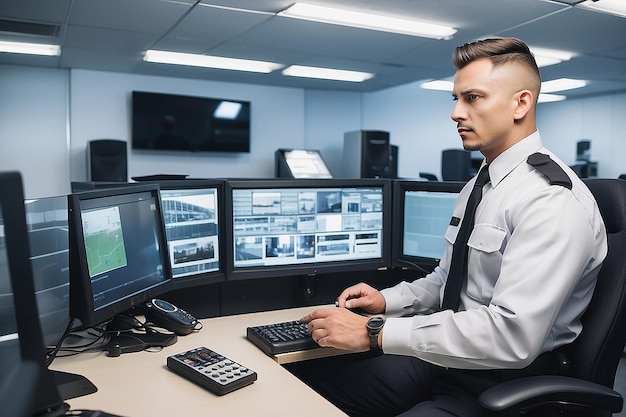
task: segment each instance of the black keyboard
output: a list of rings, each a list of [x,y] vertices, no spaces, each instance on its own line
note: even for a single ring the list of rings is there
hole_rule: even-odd
[[[307,324],[298,320],[250,327],[247,328],[247,339],[258,347],[264,352],[269,355],[311,349],[315,348],[319,346],[312,338],[307,329]]]

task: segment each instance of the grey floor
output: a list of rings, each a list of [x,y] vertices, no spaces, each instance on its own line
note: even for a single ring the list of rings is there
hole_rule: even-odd
[[[614,385],[614,389],[621,394],[626,398],[626,354],[623,354],[617,372]],[[623,412],[613,415],[616,416],[626,416],[626,410],[621,411]]]

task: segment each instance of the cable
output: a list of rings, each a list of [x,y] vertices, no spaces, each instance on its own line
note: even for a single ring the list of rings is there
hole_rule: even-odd
[[[403,264],[405,264],[412,267],[414,269],[424,273],[427,274],[431,273],[431,272],[416,264],[406,260],[398,259],[397,262]]]

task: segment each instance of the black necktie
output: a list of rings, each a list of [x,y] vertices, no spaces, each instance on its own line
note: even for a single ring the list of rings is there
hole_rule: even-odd
[[[467,243],[473,227],[476,208],[482,198],[482,189],[484,185],[490,181],[487,164],[481,170],[477,177],[476,181],[468,200],[462,222],[454,244],[452,256],[442,304],[442,310],[450,309],[457,310],[460,302],[460,294],[463,282],[467,281],[467,275],[468,269],[467,264],[468,248]]]

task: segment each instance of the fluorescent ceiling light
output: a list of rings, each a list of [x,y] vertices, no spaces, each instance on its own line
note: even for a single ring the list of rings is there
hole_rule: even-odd
[[[541,93],[538,99],[538,103],[542,103],[551,102],[561,101],[566,99],[566,96],[562,95],[548,94]]]
[[[0,41],[0,52],[16,53],[25,54],[43,55],[48,56],[59,56],[61,53],[61,49],[59,45],[43,44],[28,43],[14,42],[10,42]]]
[[[368,79],[373,78],[374,74],[362,72],[323,68],[293,65],[287,68],[282,71],[283,75],[299,77],[344,81],[355,82],[362,82]]]
[[[442,80],[433,80],[435,81],[425,82],[420,85],[421,88],[426,89],[436,90],[443,91],[447,91],[452,92],[454,83],[452,81]]]
[[[541,87],[541,91],[545,93],[549,93],[579,88],[583,87],[587,85],[587,80],[580,80],[565,78],[561,78],[553,80],[542,82]]]
[[[533,54],[537,63],[538,67],[543,67],[560,63],[561,62],[570,60],[574,55],[573,53],[565,51],[530,47],[531,51]]]
[[[591,10],[616,15],[620,17],[626,17],[626,2],[623,0],[612,0],[590,1],[589,0],[582,3],[575,5]]]
[[[217,107],[214,113],[214,118],[224,119],[228,119],[233,120],[237,117],[242,107],[241,103],[232,102],[226,101],[221,101]]]
[[[269,62],[239,59],[221,57],[195,54],[171,52],[152,50],[146,50],[144,57],[144,61],[151,62],[192,66],[243,71],[265,73],[271,72],[282,67],[283,65]]]
[[[394,33],[438,39],[450,39],[458,31],[454,28],[436,24],[420,22],[410,20],[332,8],[302,3],[295,3],[294,5],[278,13],[279,16],[290,17],[319,22]]]

